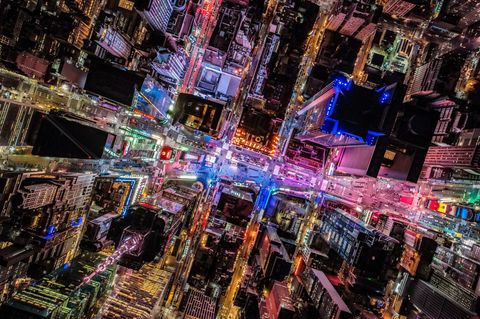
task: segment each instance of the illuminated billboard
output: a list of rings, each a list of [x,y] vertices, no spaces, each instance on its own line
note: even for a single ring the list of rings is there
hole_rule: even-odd
[[[143,113],[156,118],[161,118],[165,117],[170,106],[173,105],[173,101],[169,94],[167,89],[160,85],[156,80],[149,76],[144,80],[144,81],[138,93],[138,97],[135,105],[135,109]]]
[[[455,213],[455,217],[461,219],[471,222],[475,222],[479,223],[480,221],[480,212],[479,210],[472,207],[464,206],[457,206],[456,209]]]
[[[174,154],[174,152],[173,148],[169,147],[170,146],[164,145],[160,153],[160,160],[164,160],[167,161],[171,159]]]

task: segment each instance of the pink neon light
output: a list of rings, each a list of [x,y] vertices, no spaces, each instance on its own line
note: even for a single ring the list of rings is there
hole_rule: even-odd
[[[124,255],[136,249],[142,241],[142,236],[134,232],[131,236],[124,240],[118,248],[112,255],[108,257],[101,263],[97,266],[94,272],[84,278],[83,281],[84,284],[89,282],[93,277],[99,273],[104,272],[108,266],[112,265],[120,259]]]

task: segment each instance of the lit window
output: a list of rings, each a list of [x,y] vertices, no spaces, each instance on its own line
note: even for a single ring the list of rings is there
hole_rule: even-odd
[[[120,0],[118,6],[122,8],[130,11],[132,10],[134,6],[134,2],[129,0]]]

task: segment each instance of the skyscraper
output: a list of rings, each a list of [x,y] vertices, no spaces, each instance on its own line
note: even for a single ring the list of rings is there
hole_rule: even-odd
[[[137,2],[136,0],[135,5],[141,14],[146,19],[153,29],[157,31],[166,32],[169,20],[172,14],[173,10],[173,6],[171,0],[142,0]]]

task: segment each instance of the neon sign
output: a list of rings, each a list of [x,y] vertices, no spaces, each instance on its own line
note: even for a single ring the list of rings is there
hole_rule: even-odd
[[[129,237],[125,240],[122,243],[114,253],[97,266],[95,270],[89,275],[83,278],[82,283],[85,284],[91,281],[92,278],[96,275],[103,272],[110,266],[117,262],[122,256],[138,248],[142,241],[142,235],[135,233]]]

